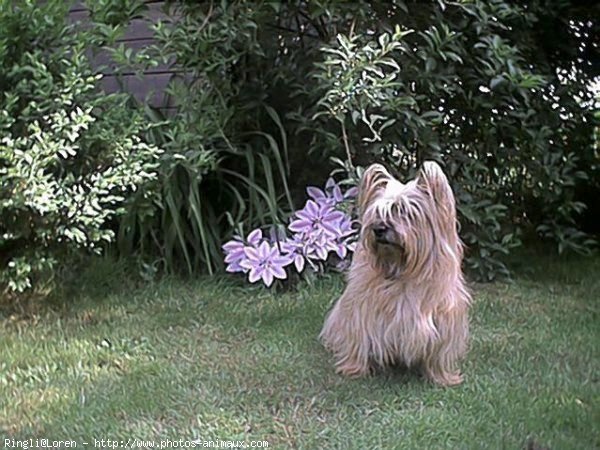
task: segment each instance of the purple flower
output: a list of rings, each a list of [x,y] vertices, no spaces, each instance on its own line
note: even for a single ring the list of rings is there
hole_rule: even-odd
[[[291,237],[281,243],[283,253],[287,255],[293,262],[296,269],[299,274],[304,270],[306,258],[306,246],[301,234],[296,233]]]
[[[222,246],[226,256],[225,257],[224,262],[228,264],[225,271],[232,273],[239,272],[244,272],[244,268],[240,266],[240,262],[245,258],[245,244],[242,242],[240,237],[236,236],[230,241],[229,241]]]
[[[344,220],[340,221],[339,226],[336,230],[335,235],[318,230],[310,232],[296,233],[289,239],[282,244],[282,248],[283,252],[291,257],[298,272],[303,270],[306,261],[326,261],[330,251],[334,251],[342,259],[346,257],[350,248],[352,236],[355,231],[351,226],[350,218],[346,217]]]
[[[345,200],[355,198],[359,189],[355,187],[348,189],[344,194],[342,191],[340,186],[331,176],[327,181],[324,190],[310,185],[306,190],[309,197],[316,202],[322,204],[326,204],[334,207]]]
[[[242,263],[247,259],[246,252],[245,253],[246,248],[257,248],[263,239],[262,231],[259,229],[254,229],[248,236],[246,240],[247,244],[238,236],[234,236],[233,239],[224,244],[222,248],[225,254],[224,262],[227,263],[226,271],[231,273],[242,272],[247,272],[247,270]]]
[[[241,261],[240,265],[249,271],[249,281],[253,283],[261,279],[268,288],[273,282],[274,278],[282,279],[286,279],[287,275],[283,267],[291,263],[291,258],[281,255],[278,249],[264,240],[257,248],[249,247],[245,247],[245,252],[246,258]]]
[[[306,261],[316,268],[312,261],[326,261],[330,251],[334,251],[342,259],[346,257],[350,248],[351,241],[356,232],[352,225],[350,216],[334,209],[326,203],[322,204],[309,200],[303,209],[296,213],[297,219],[292,222],[288,228],[295,232],[291,239],[286,240],[282,246],[283,252],[292,258],[297,271],[300,272],[304,269]],[[316,197],[320,194],[312,192]]]
[[[296,212],[297,219],[291,222],[288,227],[292,232],[303,233],[312,233],[323,230],[332,234],[335,234],[336,223],[344,217],[343,213],[334,209],[333,207],[326,203],[317,203],[309,199],[303,209]]]
[[[248,236],[247,241],[251,246],[256,247],[260,244],[263,239],[262,229],[254,229]]]
[[[289,239],[282,243],[282,250],[293,262],[296,269],[300,274],[304,269],[307,262],[315,270],[319,269],[312,261],[326,260],[329,250],[326,240],[329,236],[320,232],[318,233],[296,233]]]
[[[306,252],[308,257],[312,259],[322,260],[326,260],[329,252],[331,248],[331,236],[324,233],[315,233],[315,234],[307,236],[306,245]]]
[[[288,228],[292,232],[292,236],[286,238],[285,233],[266,239],[260,229],[253,230],[245,240],[238,236],[223,245],[227,272],[247,272],[251,284],[261,280],[267,287],[271,286],[275,278],[287,279],[285,267],[293,263],[297,272],[302,272],[308,263],[315,271],[319,269],[318,261],[327,261],[332,250],[341,259],[346,258],[349,252],[353,252],[356,244],[357,233],[352,219],[348,214],[337,209],[341,204],[357,195],[357,189],[353,188],[343,191],[333,178],[329,178],[323,190],[316,187],[307,187],[307,193],[310,198],[302,209],[296,212]],[[280,241],[280,245],[275,245],[274,240]]]
[[[334,241],[332,250],[335,251],[339,258],[344,259],[347,255],[348,251],[354,251],[354,245],[353,241],[357,231],[352,226],[352,221],[349,216],[345,215],[343,219],[339,222],[339,226],[336,230],[336,238]]]
[[[347,199],[353,199],[357,197],[358,193],[358,187],[353,187],[349,189],[344,193],[344,198]]]

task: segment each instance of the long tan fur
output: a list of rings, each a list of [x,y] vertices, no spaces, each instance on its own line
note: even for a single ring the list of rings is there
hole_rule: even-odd
[[[447,179],[437,162],[426,162],[414,181],[404,184],[393,178],[382,165],[374,164],[366,170],[361,183],[359,197],[359,213],[361,221],[361,234],[348,276],[345,290],[328,315],[320,337],[325,346],[333,352],[338,372],[350,376],[368,375],[376,366],[383,367],[395,363],[420,367],[427,378],[440,385],[453,385],[461,383],[462,379],[457,364],[466,351],[468,335],[468,310],[470,295],[465,285],[461,269],[463,250],[457,231],[455,200]]]

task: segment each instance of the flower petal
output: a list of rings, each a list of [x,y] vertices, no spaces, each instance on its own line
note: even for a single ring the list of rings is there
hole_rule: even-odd
[[[245,270],[238,262],[234,262],[232,263],[227,265],[225,271],[231,273],[244,272]]]
[[[247,242],[254,246],[258,246],[258,245],[263,238],[262,230],[258,228],[254,230],[248,235]]]
[[[356,187],[352,187],[345,192],[344,197],[348,199],[349,198],[355,198],[358,194],[358,188]]]
[[[288,229],[293,232],[298,233],[300,233],[312,228],[312,223],[314,222],[304,219],[298,219],[293,221],[288,225]]]
[[[235,240],[237,239],[235,237],[234,239],[229,241],[223,245],[222,244],[222,249],[226,252],[230,252],[244,247],[244,243],[239,240]]]
[[[336,221],[340,221],[344,219],[345,218],[345,214],[343,212],[332,209],[330,209],[323,213],[323,221],[331,222]]]
[[[284,254],[288,254],[293,253],[299,250],[299,244],[295,237],[296,236],[295,234],[293,238],[289,238],[282,242],[281,245],[282,251]]]
[[[258,250],[258,254],[261,260],[263,260],[267,259],[270,255],[271,251],[271,247],[269,243],[265,241],[264,241],[259,245]]]
[[[269,270],[264,270],[261,276],[262,279],[264,283],[267,287],[270,287],[273,282],[274,278],[273,277],[273,273]]]
[[[255,269],[261,266],[260,265],[257,261],[254,261],[246,258],[241,260],[237,263],[243,268],[249,270]]]
[[[333,189],[332,194],[332,196],[336,203],[338,203],[344,200],[344,197],[339,186],[336,185]]]
[[[318,213],[320,208],[319,208],[318,204],[311,200],[308,200],[304,208],[303,207],[304,212],[308,213],[310,216],[315,217]]]
[[[306,188],[306,191],[309,197],[315,200],[319,200],[325,198],[326,196],[324,192],[320,189],[316,187],[310,186]]]
[[[265,271],[264,268],[260,267],[253,267],[250,271],[249,275],[249,279],[250,283],[254,283],[259,280],[263,276]]]
[[[257,262],[260,261],[260,257],[259,253],[257,249],[249,246],[246,246],[244,249],[245,254],[247,257],[249,259]]]
[[[295,216],[300,219],[306,220],[312,222],[317,219],[317,209],[313,210],[309,210],[306,206],[303,209],[296,211]]]
[[[327,259],[328,251],[326,248],[322,247],[317,247],[315,250],[317,255],[321,260],[325,260]]]
[[[271,271],[274,277],[280,279],[286,279],[287,277],[287,275],[285,271],[282,267],[278,266],[272,266],[271,269]]]
[[[246,257],[244,250],[243,249],[227,254],[224,260],[225,263],[229,263],[240,260],[241,259]]]
[[[294,259],[294,264],[296,269],[299,273],[302,272],[305,266],[305,258],[301,255],[296,255],[296,256]]]
[[[341,234],[339,227],[339,223],[335,222],[323,222],[322,221],[321,226],[324,232],[332,236],[340,236]]]
[[[290,264],[293,260],[293,258],[289,255],[277,255],[270,260],[273,265],[284,267]]]

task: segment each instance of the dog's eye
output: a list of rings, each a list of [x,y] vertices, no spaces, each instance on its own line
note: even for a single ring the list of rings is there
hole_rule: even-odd
[[[397,218],[402,216],[406,214],[406,209],[404,204],[402,204],[394,203],[391,208],[391,212],[392,216]]]

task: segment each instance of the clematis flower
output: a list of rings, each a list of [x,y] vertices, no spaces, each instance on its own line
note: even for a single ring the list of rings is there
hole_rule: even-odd
[[[275,278],[282,279],[286,279],[287,277],[284,267],[291,263],[291,259],[281,254],[278,249],[264,240],[257,248],[249,247],[245,247],[245,252],[246,258],[241,261],[240,265],[249,271],[249,280],[252,284],[261,279],[267,287],[270,287]]]
[[[353,187],[344,192],[343,193],[340,186],[331,176],[327,181],[324,190],[313,186],[306,187],[306,190],[309,197],[316,202],[322,204],[327,204],[333,207],[346,200],[355,198],[358,192],[358,188]]]
[[[312,200],[308,200],[304,208],[296,212],[297,219],[291,222],[288,227],[290,231],[300,233],[313,233],[321,230],[335,235],[336,223],[344,217],[344,213],[336,210],[327,203],[317,203]]]
[[[282,252],[290,258],[293,262],[297,272],[300,273],[304,270],[306,259],[306,246],[301,234],[296,233],[292,237],[287,239],[281,243]]]
[[[245,244],[241,240],[240,236],[235,236],[234,238],[223,245],[222,248],[225,254],[224,262],[228,264],[226,267],[226,271],[232,273],[240,272],[244,272],[244,268],[240,264],[241,260],[245,258],[245,250],[244,252]]]
[[[353,187],[349,189],[344,193],[344,199],[353,199],[357,197],[358,193],[358,187]]]
[[[353,222],[349,216],[345,215],[343,219],[339,223],[336,229],[336,236],[332,241],[331,250],[336,252],[337,256],[342,259],[346,257],[349,251],[353,253],[355,245],[353,241],[354,241],[357,231],[353,226]]]
[[[245,252],[246,248],[257,248],[263,239],[262,231],[259,229],[254,229],[248,236],[245,243],[240,236],[234,236],[232,240],[229,241],[222,246],[225,256],[224,262],[228,264],[226,267],[226,271],[232,273],[243,272],[247,272],[242,263],[247,257]]]
[[[329,253],[331,246],[331,236],[324,233],[307,235],[306,248],[307,256],[312,259],[320,260],[325,261]]]
[[[288,226],[291,236],[286,238],[285,234],[266,239],[260,229],[253,230],[246,239],[236,236],[230,241],[223,245],[228,272],[247,272],[251,284],[261,280],[269,288],[275,279],[287,279],[285,267],[293,263],[295,270],[299,273],[305,270],[307,263],[314,271],[319,270],[318,261],[327,261],[331,251],[343,260],[355,249],[358,233],[351,216],[339,209],[342,203],[357,196],[358,188],[351,188],[344,192],[334,179],[330,178],[323,189],[311,186],[306,188],[309,199],[301,210],[297,211]],[[274,243],[275,238],[279,242],[279,246]]]

